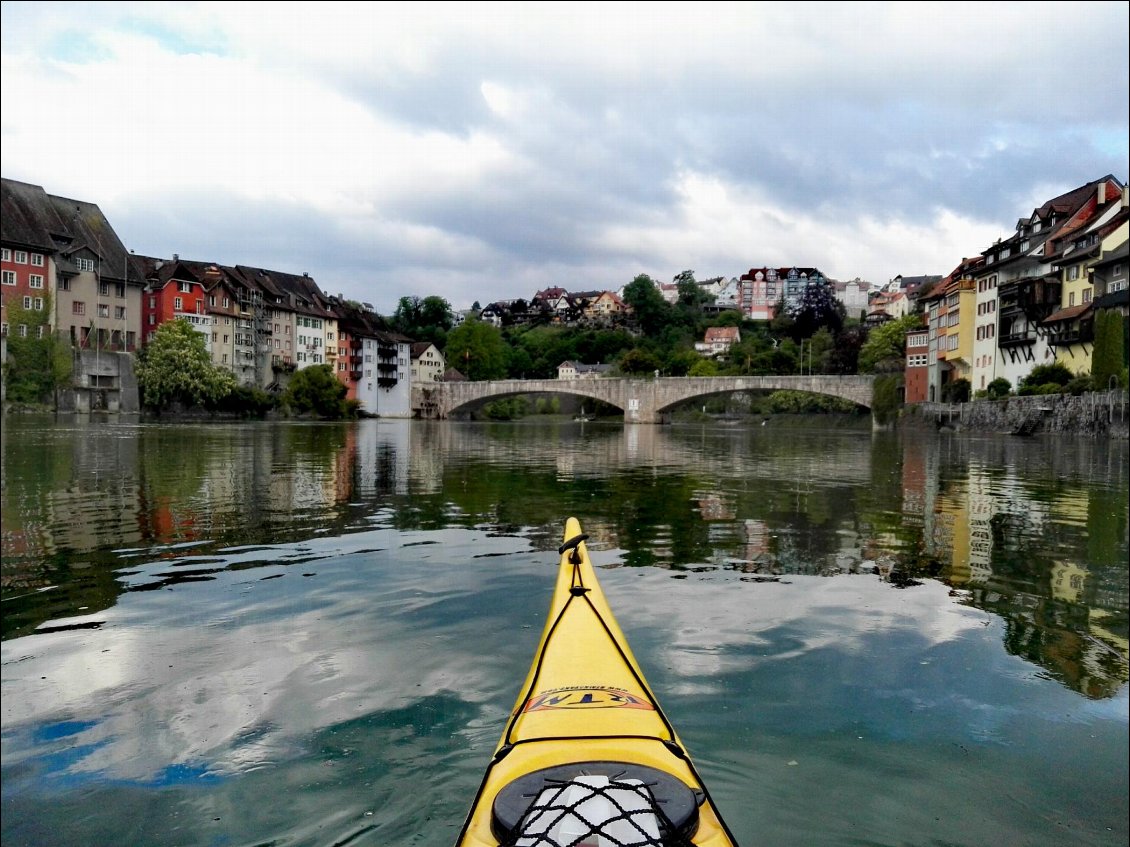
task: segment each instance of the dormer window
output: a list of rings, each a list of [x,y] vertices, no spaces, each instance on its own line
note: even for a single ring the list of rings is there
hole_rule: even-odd
[[[75,258],[75,262],[77,269],[81,272],[95,272],[95,263],[93,259],[83,258]]]

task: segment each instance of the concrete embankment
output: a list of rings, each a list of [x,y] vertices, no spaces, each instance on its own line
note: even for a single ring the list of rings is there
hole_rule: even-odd
[[[1057,433],[1123,439],[1128,437],[1127,391],[1086,393],[1078,396],[1063,395],[1016,396],[998,400],[976,400],[961,404],[925,403],[909,405],[904,408],[899,420],[899,427],[926,426],[959,430],[1030,435],[1041,433]]]

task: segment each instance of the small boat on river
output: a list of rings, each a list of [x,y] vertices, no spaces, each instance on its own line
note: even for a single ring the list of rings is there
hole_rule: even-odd
[[[456,844],[460,847],[733,847],[737,844],[721,817],[689,755],[645,679],[597,581],[579,522],[570,516],[566,521],[555,590],[540,642],[515,705],[482,780]]]

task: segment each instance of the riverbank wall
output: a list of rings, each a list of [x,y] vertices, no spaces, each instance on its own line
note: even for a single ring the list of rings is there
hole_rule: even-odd
[[[919,403],[904,407],[898,423],[900,428],[923,427],[975,432],[1006,433],[1024,436],[1039,434],[1062,434],[1127,439],[1130,432],[1126,390],[1067,395],[1014,396],[998,400],[976,400],[964,403]]]

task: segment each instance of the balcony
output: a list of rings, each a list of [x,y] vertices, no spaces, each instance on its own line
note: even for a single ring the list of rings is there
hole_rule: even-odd
[[[1001,348],[1032,344],[1036,341],[1036,334],[1034,330],[1029,328],[1013,332],[1003,333],[998,338],[997,345]]]
[[[1057,308],[1060,301],[1062,285],[1060,281],[1053,277],[1042,277],[1034,278],[1030,277],[1000,285],[998,295],[999,310],[1002,315],[1018,312],[1022,313],[1031,320],[1041,320],[1049,315]]]
[[[1070,346],[1075,344],[1088,343],[1093,342],[1093,326],[1085,327],[1074,326],[1055,332],[1049,334],[1048,341],[1049,345],[1055,347]]]

